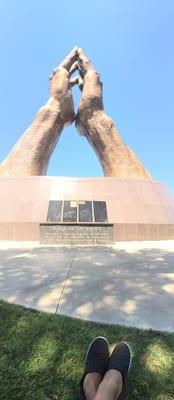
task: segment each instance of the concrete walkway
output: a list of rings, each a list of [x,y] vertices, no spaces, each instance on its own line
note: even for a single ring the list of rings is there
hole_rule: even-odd
[[[36,243],[28,243],[0,242],[0,298],[6,301],[48,312],[61,314],[83,319],[143,328],[149,328],[166,331],[174,332],[174,241],[159,242],[132,242],[118,243],[112,246],[76,247],[41,246]]]

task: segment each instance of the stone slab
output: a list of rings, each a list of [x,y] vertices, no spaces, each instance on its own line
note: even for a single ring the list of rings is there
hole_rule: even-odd
[[[74,252],[74,248],[62,248],[58,249],[53,247],[34,247],[22,245],[22,247],[14,248],[5,248],[1,247],[0,252],[0,298],[5,301],[22,305],[26,307],[37,309],[37,310],[55,313],[57,306],[64,284],[66,277]]]
[[[40,244],[59,244],[63,245],[67,244],[72,245],[87,245],[101,244],[99,245],[111,244],[113,241],[113,224],[77,224],[79,223],[73,224],[57,224],[47,223],[45,224],[40,224]]]
[[[31,243],[0,242],[0,298],[10,302],[41,310],[65,315],[86,320],[144,328],[148,328],[170,332],[174,332],[174,319],[173,315],[174,293],[174,241],[162,241],[160,242],[121,242],[111,246],[84,246],[73,247],[47,246]]]
[[[89,247],[77,250],[77,254],[72,264],[71,270],[63,293],[58,311],[61,314],[83,319],[112,324],[116,324],[155,330],[174,331],[174,319],[173,315],[174,293],[174,245],[169,249],[167,243],[162,243],[156,247],[152,242],[148,248],[148,242],[142,247],[134,242],[134,246],[122,244],[122,246],[104,247]]]

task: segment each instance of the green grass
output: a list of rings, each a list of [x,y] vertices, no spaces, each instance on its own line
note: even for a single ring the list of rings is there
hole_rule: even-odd
[[[19,399],[24,400],[76,400],[78,384],[83,371],[84,356],[90,341],[97,335],[103,335],[107,337],[111,346],[123,339],[130,344],[133,354],[133,363],[129,378],[129,400],[168,400],[174,399],[174,335],[167,334],[151,331],[147,331],[117,326],[110,326],[76,320],[67,317],[44,314],[5,303],[0,301],[0,399],[5,400]]]

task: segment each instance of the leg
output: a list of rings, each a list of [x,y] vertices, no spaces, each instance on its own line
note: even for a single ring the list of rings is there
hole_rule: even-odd
[[[114,370],[111,370],[107,371],[103,379],[98,388],[95,398],[95,400],[114,400],[118,399],[122,391],[122,376],[120,372],[113,369]]]
[[[106,370],[108,364],[109,354],[108,344],[107,340],[103,337],[96,337],[91,343],[88,349],[86,356],[85,365],[85,369],[84,374],[80,382],[79,395],[80,400],[94,400],[99,385],[102,380]]]
[[[125,399],[126,390],[127,386],[127,377],[130,369],[131,363],[131,353],[128,344],[124,342],[121,342],[117,345],[116,345],[109,359],[107,369],[103,379],[98,387],[97,394],[96,392],[95,400],[114,400],[118,399],[121,400]]]
[[[95,397],[97,392],[98,387],[102,379],[102,375],[96,372],[92,372],[94,373],[88,373],[85,377],[83,384],[83,390],[85,394],[86,400],[94,400]]]

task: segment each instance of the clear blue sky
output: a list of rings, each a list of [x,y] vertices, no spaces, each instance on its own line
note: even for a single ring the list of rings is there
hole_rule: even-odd
[[[104,98],[105,110],[114,120],[124,141],[132,148],[155,179],[166,183],[170,191],[174,193],[174,55],[174,0],[118,0],[90,0],[83,2],[78,0],[70,1],[47,0],[13,1],[7,0],[0,3],[0,52],[1,56],[0,71],[0,83],[1,137],[0,160],[4,158],[21,135],[31,122],[39,107],[44,104],[48,96],[48,76],[52,70],[71,49],[75,45],[82,46],[100,73],[104,86]],[[65,129],[50,162],[48,175],[79,176],[103,176],[99,162],[85,138],[80,138],[73,125]],[[77,106],[79,96],[78,89],[74,89],[75,102]]]

